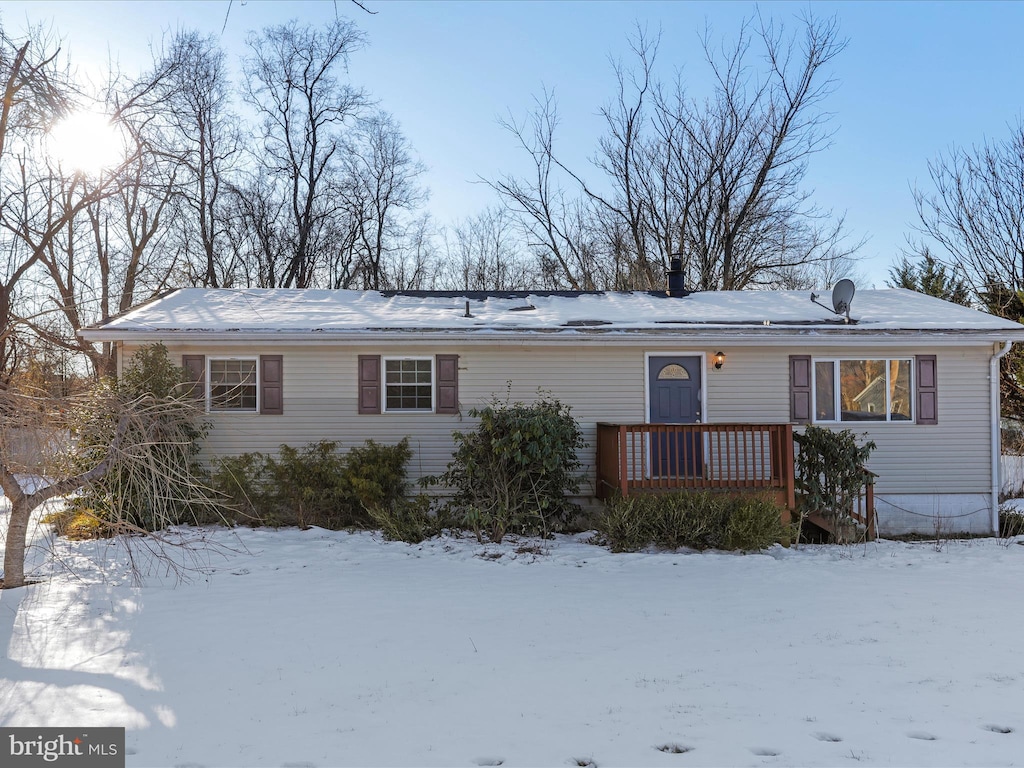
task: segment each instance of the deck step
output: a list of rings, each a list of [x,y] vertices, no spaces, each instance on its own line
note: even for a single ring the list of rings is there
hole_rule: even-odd
[[[809,522],[838,539],[844,539],[848,541],[859,540],[861,533],[865,531],[866,526],[856,522],[852,522],[838,525],[832,520],[828,518],[821,513],[816,512],[808,515],[804,518],[805,522]]]

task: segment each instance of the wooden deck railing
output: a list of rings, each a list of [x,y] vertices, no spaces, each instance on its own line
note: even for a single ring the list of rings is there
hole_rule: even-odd
[[[602,498],[618,493],[625,497],[636,491],[677,489],[743,491],[774,490],[789,510],[795,509],[794,456],[793,427],[789,424],[690,424],[682,425],[597,423],[597,495]]]

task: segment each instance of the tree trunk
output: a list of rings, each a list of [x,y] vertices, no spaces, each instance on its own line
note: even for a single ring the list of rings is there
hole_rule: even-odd
[[[32,493],[26,493],[21,487],[13,471],[6,462],[6,457],[0,454],[0,484],[11,505],[5,548],[3,589],[25,586],[24,566],[28,527],[33,510],[53,498],[65,495],[89,483],[97,481],[107,473],[115,456],[119,452],[129,424],[130,414],[126,411],[121,414],[114,436],[102,461],[91,469],[76,476],[48,483],[34,489]]]
[[[32,508],[27,496],[23,496],[11,500],[11,509],[8,523],[4,559],[4,574],[2,585],[5,589],[26,586],[24,570],[27,535]]]

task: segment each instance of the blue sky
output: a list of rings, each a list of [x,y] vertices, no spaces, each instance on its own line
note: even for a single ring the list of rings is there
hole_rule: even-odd
[[[692,89],[699,92],[707,77],[697,34],[707,25],[726,41],[734,38],[741,20],[755,11],[789,24],[809,8],[818,16],[836,15],[849,46],[831,65],[839,87],[826,103],[837,131],[832,147],[812,158],[807,183],[820,207],[844,214],[853,238],[867,237],[860,271],[866,286],[882,287],[916,219],[909,187],[915,180],[927,186],[927,161],[949,147],[1002,139],[1021,116],[1020,86],[1024,79],[1024,56],[1019,40],[1024,24],[1024,2],[878,2],[628,2],[454,2],[365,0],[372,16],[347,1],[273,2],[228,0],[180,2],[5,2],[0,7],[0,17],[9,33],[17,34],[28,21],[52,23],[77,65],[87,71],[110,56],[131,73],[149,61],[149,46],[180,25],[219,35],[230,55],[240,52],[246,31],[294,18],[315,23],[332,18],[336,11],[353,19],[370,37],[370,47],[354,56],[350,74],[396,116],[429,172],[430,208],[439,224],[452,223],[497,201],[478,178],[525,171],[524,159],[496,119],[503,114],[523,118],[544,86],[554,91],[560,103],[562,153],[574,166],[584,166],[597,145],[602,126],[596,111],[615,93],[609,59],[627,56],[627,35],[639,25],[663,32],[658,69],[667,79],[679,68]]]

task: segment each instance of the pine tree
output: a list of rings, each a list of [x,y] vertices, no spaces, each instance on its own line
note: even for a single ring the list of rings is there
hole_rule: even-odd
[[[889,286],[896,288],[905,288],[943,299],[948,301],[970,307],[970,291],[966,282],[957,278],[948,270],[946,265],[939,262],[931,255],[928,249],[924,248],[921,253],[921,260],[915,265],[905,256],[890,271]]]

